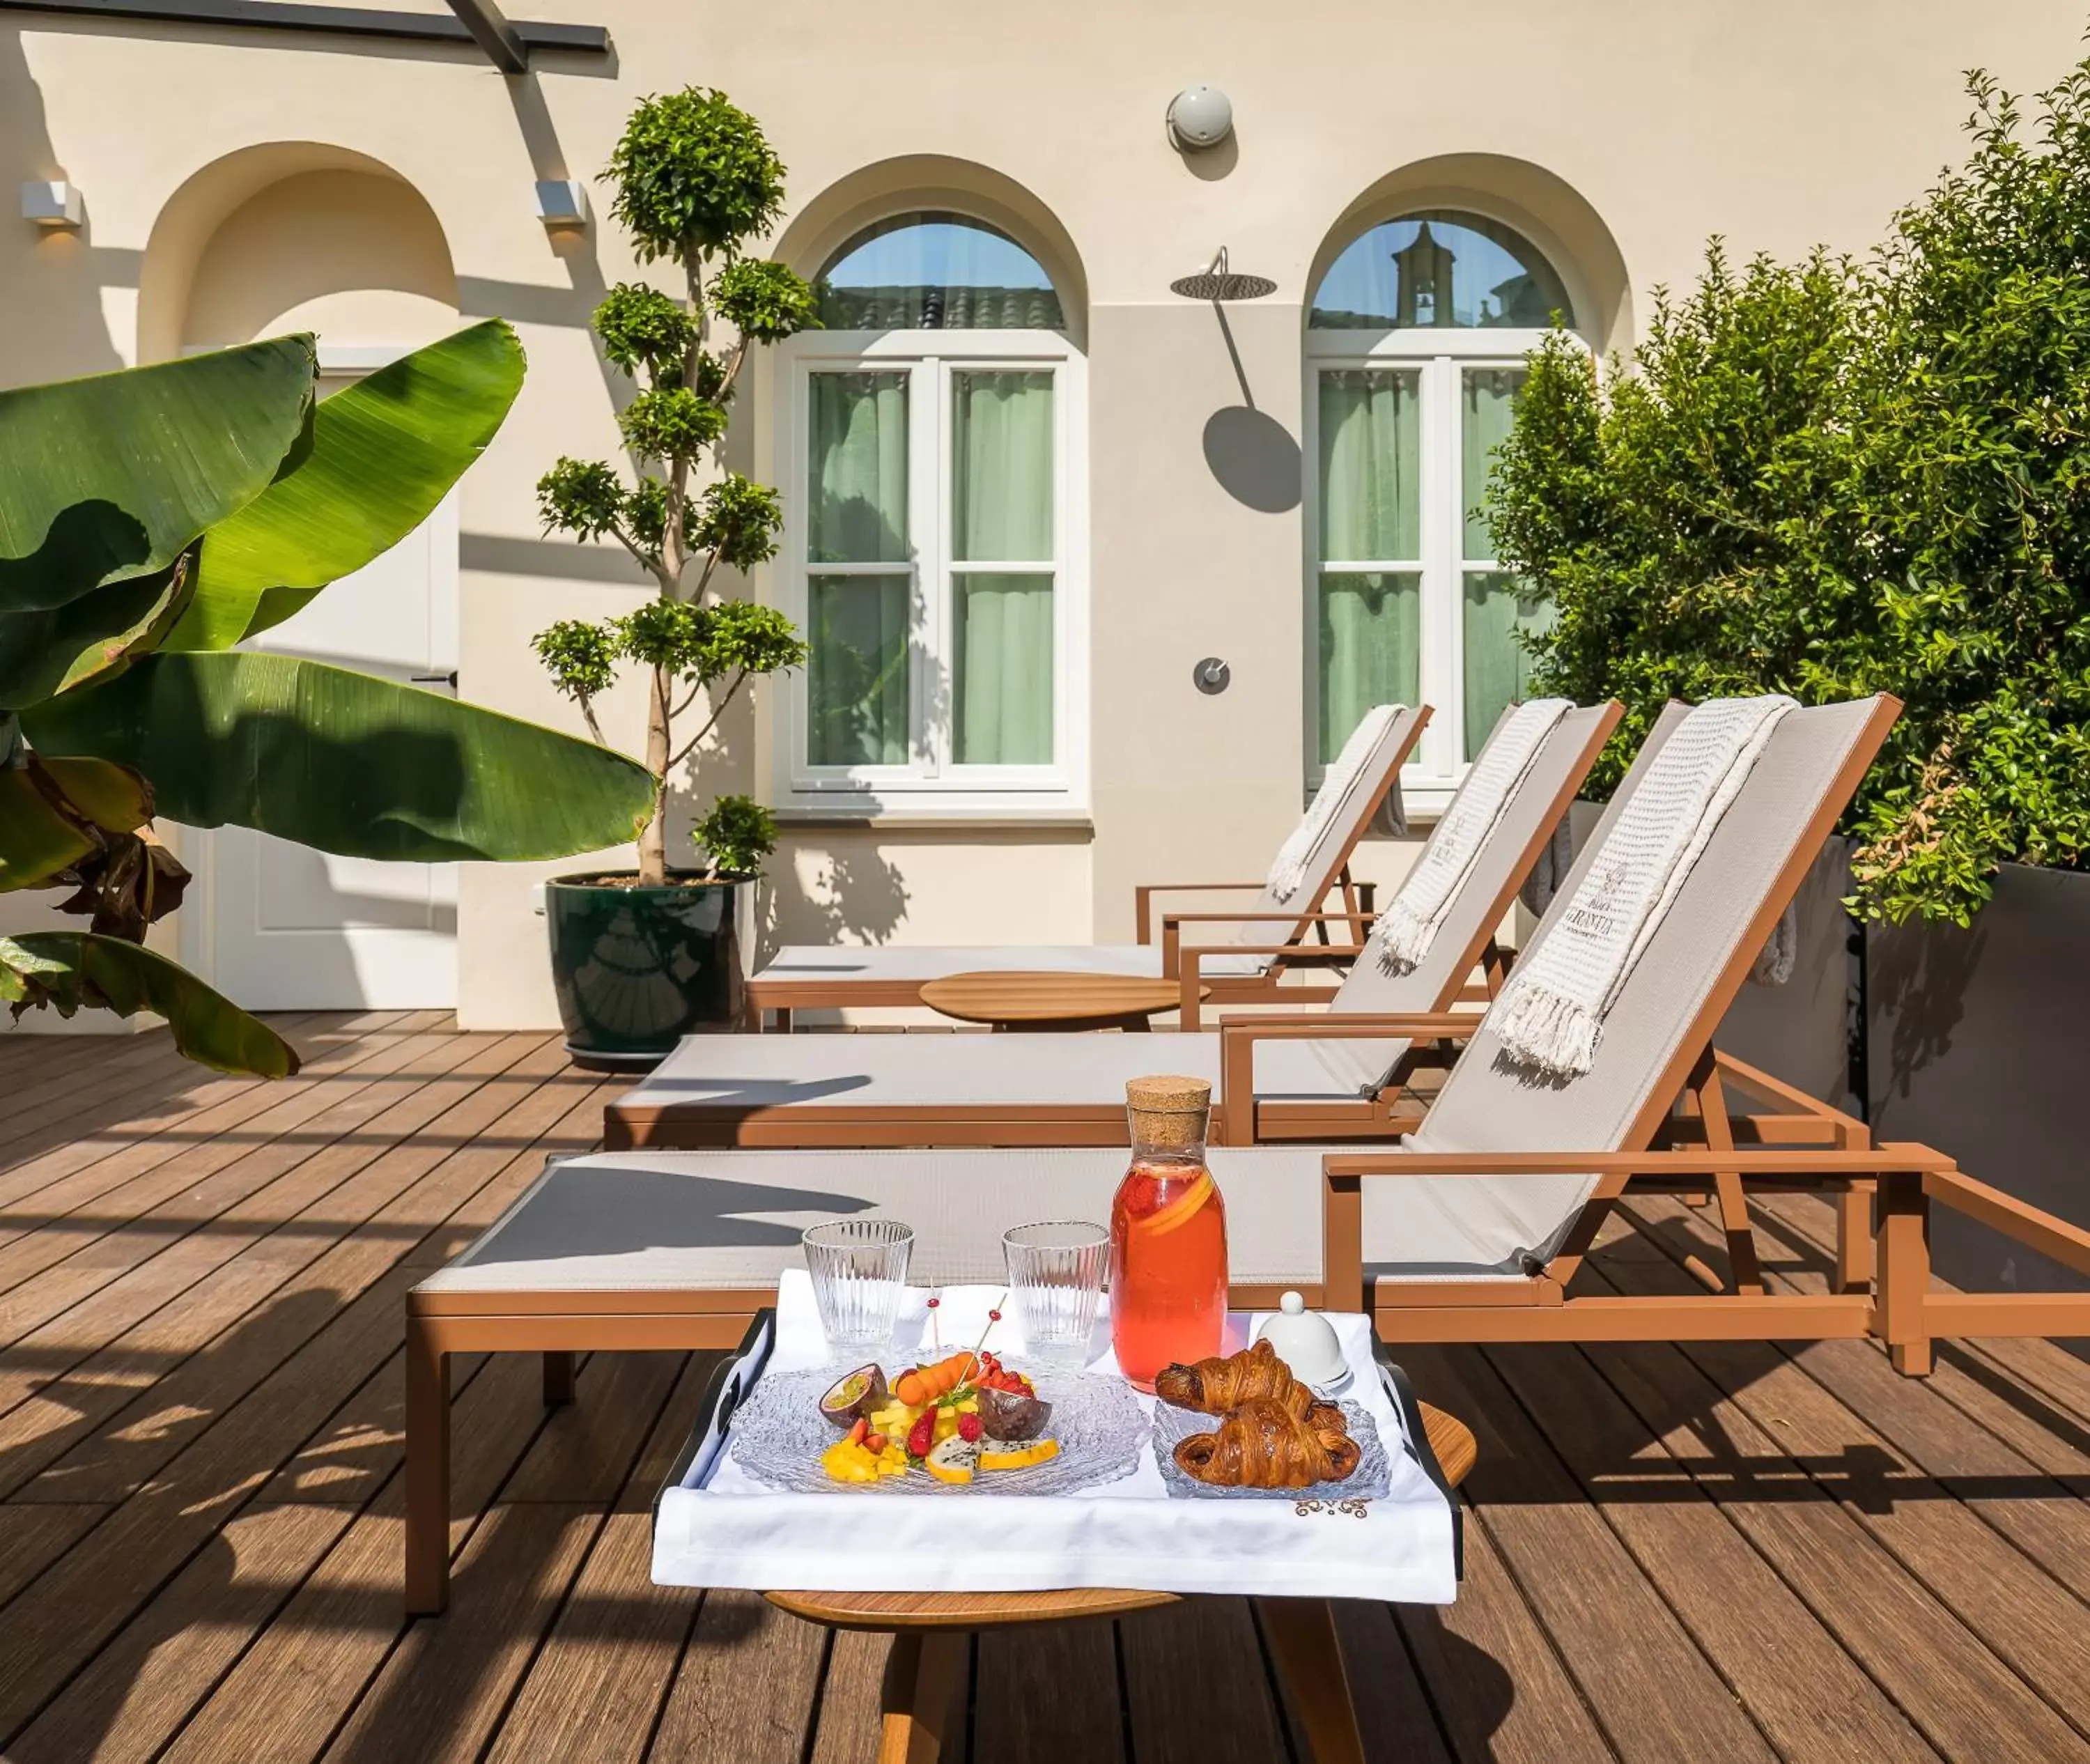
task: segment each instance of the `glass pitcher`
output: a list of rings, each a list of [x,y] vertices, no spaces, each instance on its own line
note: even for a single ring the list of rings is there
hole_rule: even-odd
[[[1156,1375],[1171,1362],[1189,1363],[1220,1352],[1228,1297],[1228,1258],[1223,1202],[1205,1163],[1211,1086],[1202,1078],[1164,1076],[1133,1079],[1126,1087],[1133,1158],[1112,1206],[1110,1320],[1119,1370],[1137,1389],[1151,1392]]]

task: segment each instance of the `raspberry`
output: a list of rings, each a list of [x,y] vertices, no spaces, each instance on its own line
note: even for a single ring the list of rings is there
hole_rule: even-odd
[[[975,1442],[982,1436],[983,1425],[978,1413],[967,1413],[961,1415],[957,1424],[958,1437],[969,1443]]]

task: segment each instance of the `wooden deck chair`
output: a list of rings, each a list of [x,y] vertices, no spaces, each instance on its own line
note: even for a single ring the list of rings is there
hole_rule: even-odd
[[[1163,897],[1188,894],[1247,896],[1238,912],[1215,912],[1200,919],[1216,946],[1202,968],[1215,1005],[1254,1004],[1279,994],[1287,1002],[1326,1001],[1334,994],[1334,984],[1297,984],[1297,971],[1340,965],[1361,940],[1371,921],[1372,888],[1352,877],[1349,858],[1430,719],[1430,707],[1400,708],[1365,756],[1308,852],[1301,885],[1281,900],[1266,882],[1144,884],[1135,890],[1137,941],[1129,945],[788,945],[779,949],[749,981],[749,1001],[759,1026],[771,1009],[780,1029],[789,1029],[794,1010],[821,1008],[918,1005],[923,983],[977,970],[1073,972],[1154,979],[1174,977],[1175,946],[1153,941],[1155,906]],[[1196,1026],[1198,993],[1193,987],[1186,1026]],[[1221,925],[1232,926],[1232,948],[1219,936]]]
[[[1864,1124],[1714,1052],[1712,1035],[1899,711],[1881,698],[1793,712],[1782,721],[1611,1005],[1591,1070],[1571,1082],[1541,1081],[1510,1061],[1483,1017],[1420,1128],[1396,1150],[1331,1155],[1325,1161],[1323,1266],[1331,1306],[1370,1309],[1383,1340],[1446,1341],[1815,1338],[1880,1335],[1903,1371],[1928,1370],[1932,1335],[2090,1333],[2090,1295],[1959,1294],[1929,1292],[1926,1211],[1933,1202],[1958,1207],[2072,1267],[2090,1271],[2090,1235],[1960,1175],[1949,1157],[1919,1145],[1872,1146]],[[1569,1296],[1569,1286],[1604,1221],[1628,1190],[1711,1195],[1727,1246],[1726,1276],[1702,1272],[1713,1293],[1682,1297]],[[1846,1237],[1838,1254],[1842,1291],[1817,1296],[1766,1293],[1749,1231],[1750,1191],[1795,1190],[1836,1196]],[[1771,1103],[1769,1113],[1737,1112],[1731,1091]],[[1877,1213],[1870,1256],[1857,1241],[1868,1206]]]
[[[705,1036],[689,1038],[652,1074],[605,1111],[608,1147],[1123,1145],[1125,1081],[1161,1068],[1221,1078],[1221,1038],[1210,1032],[1172,1038],[1039,1033],[985,1035]],[[1372,960],[1354,965],[1328,1009],[1292,1021],[1324,1023],[1330,1035],[1276,1040],[1257,1056],[1245,1109],[1222,1099],[1220,1137],[1244,1139],[1253,1130],[1296,1138],[1388,1137],[1416,1124],[1380,1080],[1431,1023],[1463,1029],[1473,1018],[1447,1014],[1521,884],[1617,724],[1621,708],[1611,703],[1568,712],[1548,734],[1482,846],[1425,962],[1408,973],[1390,977]]]

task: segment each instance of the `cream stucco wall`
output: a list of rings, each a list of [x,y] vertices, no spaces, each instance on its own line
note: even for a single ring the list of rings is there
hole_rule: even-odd
[[[1048,12],[935,0],[865,14],[785,0],[754,14],[643,0],[561,0],[534,13],[609,25],[617,47],[609,65],[552,55],[513,80],[467,51],[10,14],[0,32],[0,156],[22,176],[67,176],[84,191],[89,223],[77,238],[0,225],[0,384],[93,371],[166,354],[201,323],[352,322],[312,293],[329,236],[308,215],[351,213],[380,176],[405,180],[439,226],[460,315],[504,314],[522,333],[531,369],[512,419],[462,490],[462,690],[470,699],[578,729],[538,675],[526,639],[551,617],[617,609],[640,591],[617,557],[543,538],[531,485],[558,453],[613,454],[615,393],[584,325],[605,287],[636,272],[613,226],[548,237],[533,214],[531,180],[596,173],[636,97],[691,81],[720,85],[761,118],[792,172],[780,248],[802,269],[909,180],[957,182],[1060,271],[1080,303],[1089,364],[1093,828],[796,828],[781,860],[768,933],[948,940],[1008,927],[1053,940],[1129,935],[1133,883],[1158,874],[1254,872],[1300,806],[1305,649],[1298,471],[1301,311],[1314,273],[1356,227],[1417,203],[1470,202],[1521,225],[1556,254],[1600,343],[1625,344],[1657,284],[1688,282],[1713,231],[1739,253],[1864,247],[1959,144],[1962,69],[1980,63],[2020,90],[2055,80],[2079,54],[2079,14],[2036,0],[1761,0],[1749,7],[1679,0],[1487,0],[1457,8],[1338,0],[1289,15],[1245,0],[1071,1]],[[470,873],[461,892],[462,1014],[475,1023],[548,1022],[551,1005],[527,869]],[[1232,95],[1237,136],[1218,153],[1186,160],[1162,138],[1160,114],[1174,89],[1202,80]],[[1279,291],[1228,313],[1240,376],[1212,312],[1167,291],[1219,247]],[[364,277],[355,325],[411,326],[429,316],[408,276]],[[729,756],[703,778],[703,795],[753,782],[763,727],[759,704],[729,721]],[[218,234],[273,215],[276,238],[306,226],[311,248],[284,262]],[[1232,664],[1226,695],[1199,696],[1188,672],[1206,653]],[[766,415],[756,398],[742,411],[735,450],[763,458]],[[428,246],[402,234],[389,246],[404,262]],[[1403,854],[1381,851],[1366,866],[1391,875]]]

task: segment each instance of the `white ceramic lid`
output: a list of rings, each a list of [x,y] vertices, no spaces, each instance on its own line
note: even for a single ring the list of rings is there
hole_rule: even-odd
[[[1266,1340],[1297,1379],[1310,1385],[1329,1383],[1341,1379],[1348,1368],[1335,1329],[1324,1316],[1305,1309],[1301,1293],[1288,1290],[1281,1295],[1279,1312],[1266,1321],[1258,1332],[1258,1339]]]

